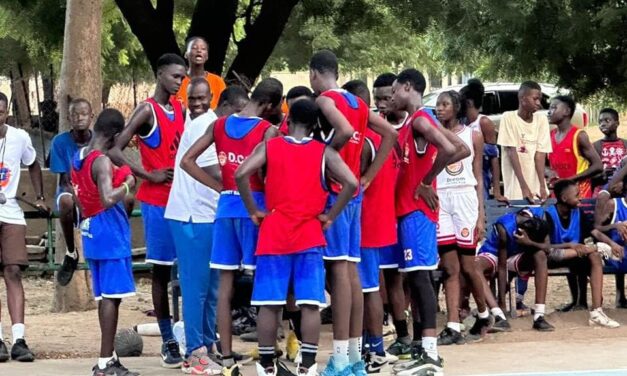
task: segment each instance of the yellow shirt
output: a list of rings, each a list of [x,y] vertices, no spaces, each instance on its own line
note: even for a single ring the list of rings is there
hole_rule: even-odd
[[[217,107],[221,93],[226,87],[224,80],[220,76],[207,72],[206,73],[205,78],[209,84],[212,94],[212,99],[210,104],[210,108],[214,109]],[[183,80],[179,90],[176,95],[177,99],[182,102],[184,107],[187,108],[187,88],[192,79],[187,75]]]
[[[503,147],[515,147],[517,152],[520,163],[523,176],[529,188],[534,195],[540,193],[540,181],[537,175],[535,164],[535,156],[536,152],[550,153],[552,150],[549,124],[546,114],[534,113],[531,124],[518,117],[517,111],[504,112],[500,123],[497,144]],[[501,161],[502,174],[504,185],[504,194],[507,198],[515,200],[523,198],[521,186],[516,176],[510,160],[504,149]]]

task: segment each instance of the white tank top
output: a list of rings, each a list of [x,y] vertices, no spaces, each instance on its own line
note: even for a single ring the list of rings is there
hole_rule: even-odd
[[[479,114],[475,121],[472,122],[467,126],[474,130],[481,132],[480,122],[482,118],[486,116],[487,115]]]
[[[471,152],[470,156],[462,160],[447,166],[440,173],[437,178],[437,190],[441,190],[455,188],[475,187],[477,184],[473,171],[474,150],[472,137],[474,130],[469,126],[464,126],[462,130],[457,133],[457,135],[469,148]]]

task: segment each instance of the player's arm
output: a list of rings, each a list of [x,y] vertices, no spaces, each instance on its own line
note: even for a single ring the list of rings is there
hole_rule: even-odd
[[[578,174],[572,177],[571,179],[576,181],[585,179],[590,178],[596,175],[602,171],[602,163],[599,155],[596,151],[592,145],[586,132],[582,131],[578,133],[577,141],[580,152],[583,156],[589,163],[589,167],[585,170]]]
[[[123,184],[116,188],[112,187],[112,168],[113,168],[111,160],[107,156],[97,158],[92,165],[92,176],[97,185],[101,202],[104,207],[108,209],[114,206],[126,196],[128,185],[128,189],[133,188],[135,183],[135,179],[131,173],[126,178]]]
[[[522,172],[522,168],[520,162],[516,148],[512,146],[504,146],[506,155],[510,160],[512,168],[517,179],[520,185],[523,196],[526,199],[531,203],[535,203],[535,198],[528,185],[526,181]],[[542,160],[542,170],[544,170],[544,163]],[[536,157],[538,154],[536,152]]]
[[[341,184],[342,188],[335,202],[329,211],[319,216],[325,230],[330,226],[345,206],[351,199],[353,194],[359,186],[356,178],[349,168],[344,162],[337,151],[331,147],[326,147],[324,152],[325,164],[325,174],[340,184]]]
[[[546,190],[545,171],[547,160],[546,153],[542,152],[536,151],[534,158],[535,165],[535,169],[540,183],[540,198],[542,202],[548,198],[548,194]]]
[[[280,137],[280,133],[278,127],[274,126],[272,126],[268,128],[264,134],[264,141],[266,141],[276,137]]]
[[[339,151],[348,141],[353,136],[354,130],[348,121],[338,109],[332,99],[320,95],[316,100],[322,114],[334,129],[334,135],[329,145]]]
[[[473,165],[473,173],[477,182],[476,189],[478,200],[478,218],[476,224],[476,232],[477,240],[479,241],[483,239],[485,235],[485,220],[484,197],[483,166],[483,159],[484,139],[482,133],[473,131],[472,136],[474,152]]]
[[[611,220],[614,214],[615,208],[615,202],[607,192],[602,192],[597,199],[594,216],[594,228],[591,233],[596,240],[610,245],[613,254],[617,257],[622,259],[624,255],[624,248],[609,237],[606,233],[613,228],[617,230],[624,242],[627,235],[627,230],[622,222],[614,223]]]
[[[513,235],[516,240],[517,244],[530,248],[535,248],[539,250],[542,250],[548,253],[551,247],[550,241],[547,235],[543,242],[536,242],[530,239],[530,238],[526,231],[522,229],[518,229]]]
[[[498,235],[499,240],[498,253],[497,275],[498,293],[498,305],[502,308],[500,309],[506,310],[505,300],[505,296],[507,289],[508,280],[507,259],[508,258],[507,251],[507,234],[503,226],[497,223],[496,228]]]
[[[266,143],[262,142],[256,146],[251,155],[239,166],[235,172],[235,180],[241,197],[250,215],[252,220],[257,225],[259,226],[266,214],[260,210],[256,204],[251,192],[250,185],[250,177],[265,166],[267,161],[266,154]]]
[[[376,133],[382,137],[379,149],[375,155],[374,159],[364,174],[361,179],[361,183],[364,188],[367,188],[383,165],[390,152],[391,152],[398,137],[398,133],[390,123],[372,111],[369,112],[368,126]]]
[[[497,136],[496,127],[494,123],[491,119],[484,115],[480,120],[479,124],[480,126],[481,132],[484,138],[484,143],[489,144],[496,145],[497,141]]]
[[[209,125],[206,131],[190,148],[183,156],[180,163],[180,167],[191,176],[198,181],[203,184],[218,192],[219,192],[223,189],[221,181],[215,178],[215,175],[209,173],[199,166],[196,161],[198,157],[210,147],[214,142],[213,132],[215,121]]]
[[[39,208],[44,211],[49,212],[49,208],[47,206],[44,201],[43,182],[42,171],[40,165],[36,159],[32,164],[28,166],[29,174],[32,186],[35,193],[36,197],[35,205]]]

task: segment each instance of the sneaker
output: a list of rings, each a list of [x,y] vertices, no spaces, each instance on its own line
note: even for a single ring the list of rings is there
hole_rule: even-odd
[[[597,242],[596,245],[597,250],[601,255],[602,259],[608,260],[612,258],[613,256],[611,248],[608,244],[601,242]]]
[[[511,330],[511,326],[508,320],[504,319],[499,316],[496,316],[493,324],[488,331],[488,333],[510,332]]]
[[[296,376],[295,374],[288,369],[286,365],[277,359],[276,362],[276,376]]]
[[[235,361],[235,362],[239,363],[243,365],[248,363],[255,359],[251,354],[243,354],[233,351],[232,350],[231,355]],[[221,360],[222,354],[221,343],[219,340],[214,343],[216,345],[216,349],[218,353],[217,355],[220,361],[217,361],[212,358],[217,364],[223,365]],[[254,349],[249,353],[253,353]],[[257,352],[257,360],[258,358],[258,350]],[[209,356],[212,357],[211,353]]]
[[[352,373],[355,376],[366,376],[369,374],[366,370],[366,363],[362,360],[361,360],[351,365]]]
[[[92,376],[139,376],[140,374],[136,372],[132,372],[122,365],[119,360],[114,358],[108,361],[106,366],[104,369],[100,369],[96,364],[92,369]]]
[[[286,344],[286,356],[287,360],[291,361],[297,364],[302,363],[302,358],[300,352],[300,348],[301,344],[296,335],[293,331],[290,331],[287,337]]]
[[[539,316],[533,323],[533,329],[543,332],[547,332],[555,330],[554,326],[549,323],[545,320],[544,316]]]
[[[534,313],[534,311],[530,308],[524,304],[525,303],[521,301],[517,301],[516,304],[516,308],[518,317],[528,316],[529,315]]]
[[[590,315],[588,323],[592,326],[595,325],[602,326],[608,328],[616,328],[620,327],[620,324],[614,320],[610,318],[603,312],[601,307],[590,312]]]
[[[318,376],[317,368],[317,364],[313,364],[310,368],[306,368],[302,367],[299,365],[297,368],[298,376]]]
[[[76,250],[73,257],[67,253],[65,254],[63,262],[57,274],[57,281],[61,286],[65,286],[69,284],[77,267],[78,267],[79,255]]]
[[[327,367],[318,375],[323,376],[353,376],[353,368],[349,365],[342,369],[341,370],[336,367],[334,357],[332,356],[328,360]]]
[[[448,327],[447,327],[438,335],[437,344],[443,346],[455,344],[464,344],[465,342],[464,338],[461,333],[454,330]]]
[[[411,353],[409,362],[404,362],[397,364],[393,366],[393,371],[396,373],[412,368],[415,364],[415,363],[419,361],[422,354],[423,350],[421,343],[414,341],[411,345]]]
[[[374,353],[371,353],[366,356],[365,363],[365,371],[369,374],[380,374],[383,368],[386,367],[389,363],[386,357],[382,356],[379,356]],[[358,374],[354,372],[355,376]]]
[[[20,362],[33,362],[35,358],[34,354],[29,348],[24,339],[17,339],[13,345],[11,349],[11,359],[16,360]]]
[[[182,357],[180,353],[180,348],[178,343],[174,340],[170,340],[162,344],[161,351],[161,358],[162,356],[161,365],[162,367],[172,369],[181,367],[183,363]]]
[[[396,373],[397,376],[444,376],[443,367],[443,360],[439,356],[437,360],[433,359],[424,352],[423,352],[418,359],[412,362],[411,366],[403,370]]]
[[[474,324],[470,329],[467,334],[466,339],[470,342],[478,342],[482,340],[487,333],[490,326],[490,318],[480,318],[478,316]]]
[[[262,367],[260,363],[257,362],[256,365],[257,376],[277,376],[277,370],[275,366],[270,367],[266,368]]]
[[[399,359],[398,357],[387,352],[385,352],[385,358],[388,364],[393,364],[399,361]]]
[[[253,360],[259,360],[260,356],[258,346],[252,348],[247,355],[244,355],[233,352],[231,353],[236,361],[242,364],[245,364]],[[275,346],[275,353],[274,357],[275,359],[279,358],[283,355],[283,351],[279,348],[277,343]],[[238,356],[242,357],[242,361],[238,360]]]
[[[197,375],[220,375],[222,372],[222,367],[218,364],[211,360],[211,359],[208,355],[207,349],[203,346],[204,347],[194,350],[190,356],[183,362],[182,368],[182,372],[186,374]]]
[[[0,340],[0,363],[5,362],[9,360],[10,356],[8,349],[4,341]]]
[[[405,360],[411,359],[411,352],[412,348],[410,344],[406,344],[402,342],[397,339],[397,340],[390,345],[386,351],[390,354],[397,357],[398,359]]]
[[[242,376],[242,375],[239,368],[239,364],[235,363],[230,367],[223,367],[222,370],[222,375],[225,376]]]

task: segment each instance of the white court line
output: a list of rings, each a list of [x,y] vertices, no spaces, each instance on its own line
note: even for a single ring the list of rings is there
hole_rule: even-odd
[[[593,370],[567,371],[559,371],[537,372],[519,373],[521,372],[509,373],[487,374],[481,374],[467,375],[470,376],[542,376],[565,375],[583,375],[606,376],[623,375],[627,375],[627,367],[622,369],[615,369]]]

